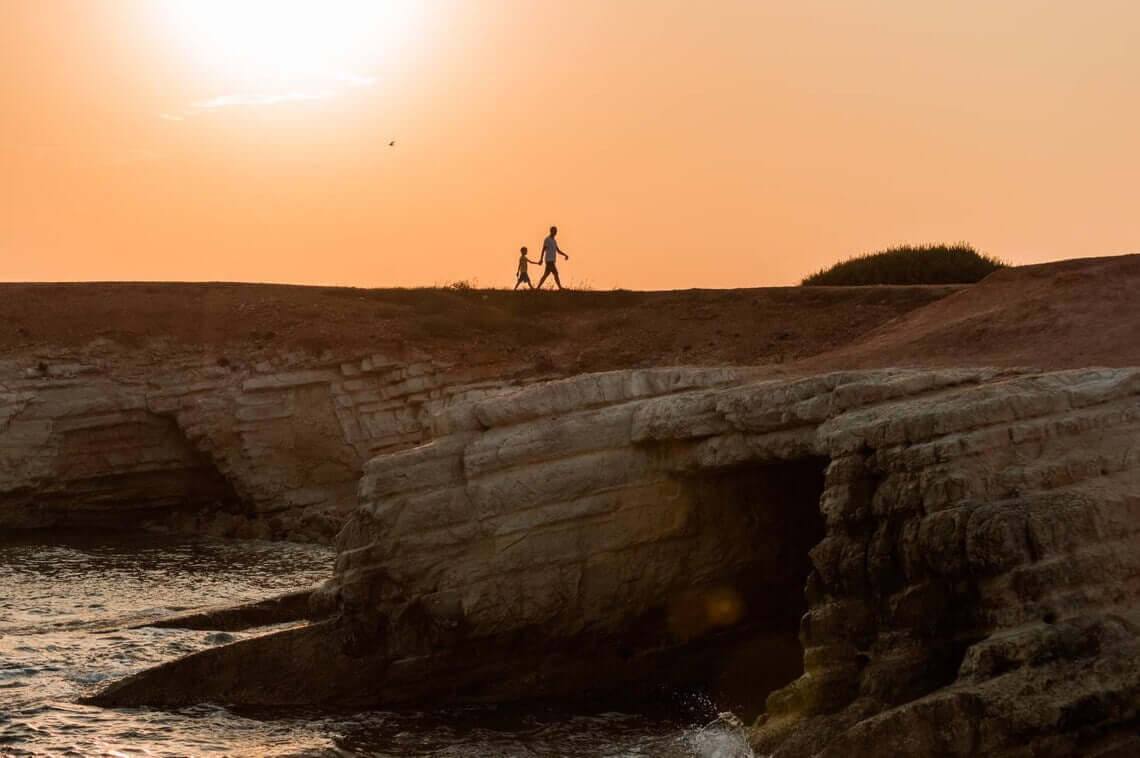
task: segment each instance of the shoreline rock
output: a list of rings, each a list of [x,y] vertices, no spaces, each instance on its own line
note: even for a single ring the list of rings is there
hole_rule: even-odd
[[[494,701],[611,690],[654,681],[705,682],[730,669],[741,645],[766,636],[802,647],[803,670],[774,683],[752,737],[757,749],[775,756],[902,754],[1062,755],[1089,743],[1124,750],[1140,746],[1135,730],[1140,690],[1140,369],[1032,370],[952,369],[845,372],[785,380],[661,381],[668,373],[613,372],[474,397],[450,408],[444,432],[425,445],[372,458],[364,467],[357,508],[338,536],[335,576],[312,600],[338,614],[320,624],[205,651],[115,683],[91,703],[172,705],[203,700],[263,703],[290,691],[312,703],[377,706],[422,701]],[[695,672],[683,664],[700,656],[704,667]]]
[[[282,594],[261,600],[232,605],[212,607],[170,616],[126,627],[130,629],[147,628],[173,628],[228,632],[239,631],[285,623],[301,621],[318,621],[330,615],[324,609],[313,607],[311,600],[314,590],[310,588]]]

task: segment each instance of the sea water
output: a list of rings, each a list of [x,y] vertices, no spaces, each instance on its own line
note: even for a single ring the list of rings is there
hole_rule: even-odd
[[[690,695],[677,692],[678,710],[666,716],[632,712],[574,713],[543,707],[484,707],[344,713],[308,711],[237,712],[209,703],[171,711],[142,708],[104,709],[76,704],[105,682],[182,655],[266,631],[229,633],[145,627],[148,621],[210,605],[239,603],[312,586],[329,577],[334,556],[329,548],[285,543],[181,539],[151,536],[61,534],[46,532],[0,536],[0,756],[73,756],[445,756],[452,758],[495,756],[615,756],[744,758],[752,756],[739,723],[729,716],[710,719],[713,703],[693,703]]]

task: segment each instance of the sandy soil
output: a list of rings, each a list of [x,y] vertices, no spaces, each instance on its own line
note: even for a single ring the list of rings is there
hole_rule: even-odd
[[[144,364],[188,354],[237,365],[286,351],[303,351],[314,356],[380,352],[402,356],[421,350],[437,359],[497,370],[564,374],[652,365],[767,364],[783,372],[895,365],[1030,365],[1048,368],[1096,365],[1140,365],[1140,255],[1078,260],[1003,270],[972,286],[779,288],[650,292],[514,292],[498,290],[366,289],[223,283],[0,284],[0,355],[27,361],[62,352],[122,356]]]

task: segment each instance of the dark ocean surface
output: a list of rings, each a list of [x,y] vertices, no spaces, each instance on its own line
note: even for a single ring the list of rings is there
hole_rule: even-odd
[[[729,719],[715,719],[715,705],[678,692],[676,713],[569,713],[543,707],[473,708],[420,711],[341,713],[304,712],[238,713],[210,703],[171,712],[147,709],[103,709],[79,705],[76,699],[97,689],[104,682],[182,655],[264,631],[235,633],[128,627],[198,607],[242,602],[317,585],[329,576],[334,553],[325,547],[264,542],[176,539],[163,537],[41,532],[0,536],[0,755],[71,756],[436,756],[452,758],[483,756],[643,756],[655,758],[744,758],[752,756],[741,729]]]

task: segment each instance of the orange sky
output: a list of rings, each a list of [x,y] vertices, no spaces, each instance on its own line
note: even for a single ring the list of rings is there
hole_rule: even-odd
[[[511,286],[517,247],[537,248],[552,222],[572,260],[562,266],[564,281],[601,290],[785,285],[839,258],[903,242],[965,241],[1015,264],[1140,250],[1140,51],[1140,4],[1132,0],[1042,1],[764,0],[422,0],[397,29],[351,25],[371,45],[366,54],[335,56],[319,76],[292,70],[287,55],[252,70],[242,51],[210,49],[202,26],[180,23],[155,0],[0,0],[0,193],[0,280],[235,280],[382,286],[432,285],[465,278],[483,286]],[[305,30],[324,3],[297,1],[292,16]]]

